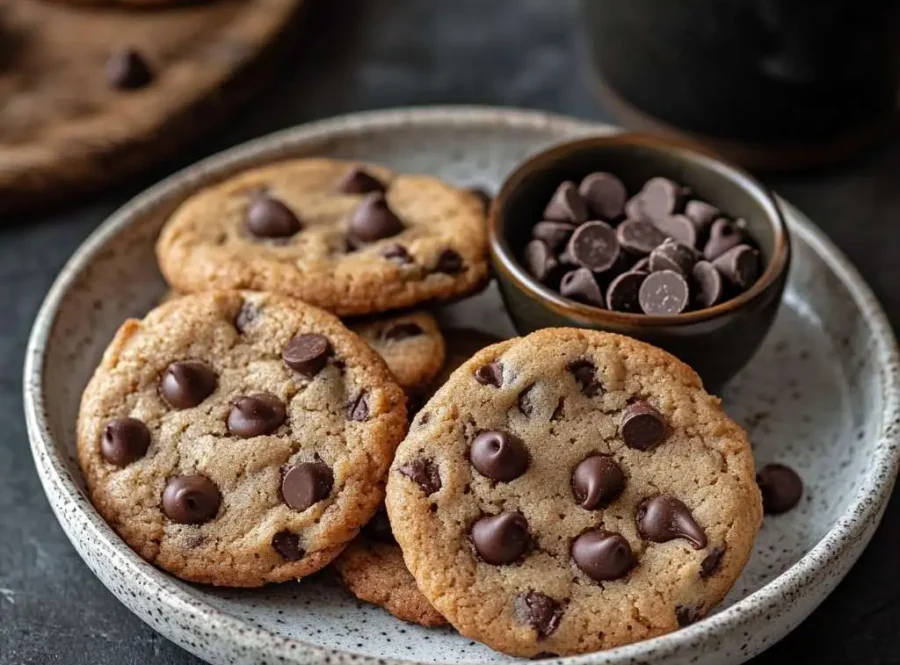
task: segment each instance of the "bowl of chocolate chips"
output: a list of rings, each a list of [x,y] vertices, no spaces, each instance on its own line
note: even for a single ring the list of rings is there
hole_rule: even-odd
[[[717,390],[748,362],[769,330],[782,297],[790,261],[790,239],[777,199],[751,175],[699,150],[645,135],[623,133],[582,139],[559,145],[526,159],[505,181],[492,206],[490,225],[492,258],[500,289],[514,323],[522,335],[542,327],[569,326],[593,328],[632,336],[666,349],[693,367],[711,390]]]

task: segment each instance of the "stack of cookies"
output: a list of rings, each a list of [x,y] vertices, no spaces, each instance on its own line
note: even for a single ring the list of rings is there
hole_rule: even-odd
[[[187,581],[238,587],[300,579],[330,564],[351,592],[407,621],[431,626],[449,623],[461,633],[511,655],[581,654],[663,634],[702,617],[724,597],[748,559],[762,513],[747,436],[727,417],[690,368],[654,347],[615,334],[552,328],[506,342],[469,329],[441,330],[427,307],[464,297],[484,287],[488,278],[485,205],[477,195],[424,175],[396,175],[384,167],[322,159],[299,159],[248,171],[190,196],[168,220],[156,245],[161,270],[176,294],[142,319],[123,323],[84,393],[78,423],[78,452],[91,500],[106,520],[139,555]]]

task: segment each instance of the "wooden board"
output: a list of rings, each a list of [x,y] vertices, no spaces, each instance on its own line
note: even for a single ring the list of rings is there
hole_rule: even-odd
[[[221,0],[170,7],[139,10],[117,7],[90,7],[37,0],[0,0],[0,214],[58,202],[66,196],[106,185],[175,152],[182,144],[210,130],[265,81],[297,22],[304,0]],[[149,61],[157,77],[148,87],[132,91],[120,91],[110,86],[103,70],[111,52],[134,47]]]

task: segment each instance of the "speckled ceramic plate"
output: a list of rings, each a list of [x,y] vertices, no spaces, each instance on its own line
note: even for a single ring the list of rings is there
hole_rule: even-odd
[[[50,291],[37,319],[29,345],[24,384],[28,425],[36,465],[51,505],[75,547],[93,571],[125,605],[158,631],[211,663],[383,664],[388,663],[489,663],[510,659],[444,629],[425,629],[400,623],[379,609],[360,604],[323,575],[316,579],[250,591],[212,589],[183,583],[142,561],[112,532],[87,501],[74,453],[74,426],[81,391],[116,328],[127,316],[140,316],[153,306],[166,289],[154,262],[153,245],[163,220],[189,192],[249,165],[294,155],[326,155],[383,162],[398,170],[430,172],[459,183],[496,185],[524,155],[578,134],[613,130],[540,113],[470,108],[446,108],[352,115],[290,130],[239,147],[187,169],[141,195],[103,224],[74,255]],[[855,270],[821,232],[792,207],[786,205],[795,254],[784,306],[760,353],[724,392],[727,410],[749,430],[759,464],[779,459],[799,470],[808,488],[801,505],[791,513],[766,520],[750,563],[726,601],[707,619],[670,635],[615,650],[567,659],[572,665],[646,663],[723,665],[742,662],[779,639],[806,617],[838,583],[870,539],[886,505],[898,468],[898,359],[894,339],[883,312]],[[451,308],[447,315],[455,321],[511,334],[496,291],[491,290]]]

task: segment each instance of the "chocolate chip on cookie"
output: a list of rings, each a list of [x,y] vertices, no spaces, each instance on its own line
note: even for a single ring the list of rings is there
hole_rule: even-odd
[[[573,559],[578,567],[593,580],[600,582],[615,580],[624,577],[636,564],[636,559],[627,540],[621,534],[613,533],[602,530],[592,530],[581,534],[573,542],[571,551]]]
[[[312,333],[308,333],[293,337],[285,346],[282,351],[282,357],[286,365],[292,369],[308,377],[315,376],[325,365],[331,352],[330,344],[324,336]]]
[[[146,425],[140,420],[133,418],[118,418],[107,422],[100,444],[100,452],[106,461],[118,467],[125,467],[145,455],[151,443],[151,435]]]
[[[283,498],[285,503],[294,510],[303,511],[329,496],[334,483],[334,478],[331,469],[321,461],[317,462],[305,462],[292,466],[284,472],[281,488]]]
[[[571,481],[573,494],[578,504],[583,508],[590,510],[598,509],[610,503],[623,491],[625,484],[625,477],[619,464],[609,455],[593,455],[580,462],[573,472]]]
[[[641,536],[651,541],[661,543],[680,538],[686,539],[692,543],[695,549],[702,549],[706,547],[707,538],[702,528],[697,524],[688,508],[678,499],[669,495],[662,495],[645,500],[639,504],[636,514],[636,522]]]
[[[270,434],[276,431],[286,421],[286,412],[284,403],[274,395],[267,393],[259,393],[240,397],[234,401],[227,420],[228,432],[242,438],[250,438]]]
[[[508,482],[521,476],[527,469],[529,460],[527,451],[521,441],[514,435],[507,432],[493,431],[486,431],[476,436],[470,448],[469,456],[473,466],[483,475],[497,481]]]
[[[174,522],[182,524],[200,524],[215,518],[221,504],[221,493],[214,483],[205,476],[196,474],[176,477],[169,480],[163,493],[162,500],[162,508],[166,515]]]
[[[245,225],[248,232],[256,238],[278,239],[291,237],[302,229],[301,221],[284,203],[267,195],[262,195],[252,199],[247,210]]]
[[[486,516],[479,519],[472,526],[471,535],[474,546],[481,558],[488,563],[496,565],[510,564],[519,559],[529,545],[528,524],[522,514],[515,512],[505,512],[497,515]]]
[[[664,418],[660,412],[649,403],[643,400],[638,400],[629,405],[623,413],[620,428],[621,436],[628,447],[644,451],[654,448],[664,440],[668,432],[668,428]]]
[[[207,365],[200,361],[191,360],[175,362],[167,367],[159,386],[159,392],[168,404],[175,409],[185,409],[197,406],[213,393],[217,386],[217,378],[215,372]]]
[[[399,472],[417,484],[423,493],[428,496],[440,490],[442,486],[439,470],[433,461],[429,459],[419,459],[398,468]]]
[[[338,183],[337,189],[340,193],[349,194],[359,194],[384,193],[386,190],[384,183],[361,167],[353,167]]]
[[[404,224],[392,210],[383,194],[379,192],[368,194],[355,210],[350,218],[348,237],[352,246],[360,246],[394,236],[404,231]]]

